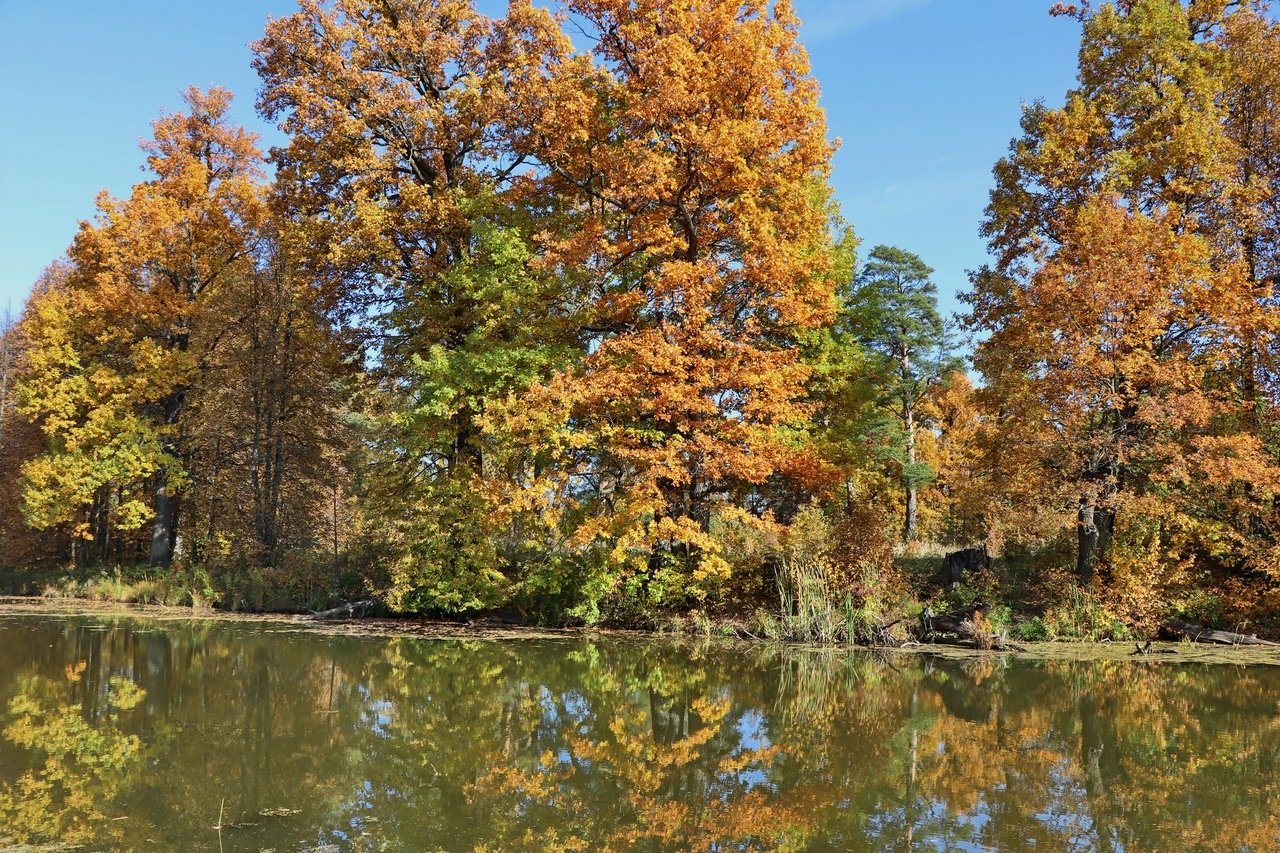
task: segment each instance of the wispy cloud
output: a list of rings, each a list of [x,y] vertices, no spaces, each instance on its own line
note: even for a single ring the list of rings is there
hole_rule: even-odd
[[[808,39],[823,39],[850,33],[893,18],[917,8],[927,5],[933,0],[796,0],[795,6],[803,22],[804,35]]]
[[[852,187],[843,211],[853,222],[891,223],[961,209],[972,217],[964,220],[966,229],[972,230],[968,223],[976,221],[986,200],[986,193],[991,182],[990,171],[977,167],[946,169],[927,168],[915,174],[901,176],[895,182],[872,187]]]

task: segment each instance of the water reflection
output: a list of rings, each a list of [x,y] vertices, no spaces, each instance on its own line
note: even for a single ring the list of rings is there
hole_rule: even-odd
[[[26,617],[0,618],[0,845],[63,841],[109,849],[302,850],[1253,850],[1280,850],[1280,827],[1273,807],[1280,740],[1280,669],[1149,662],[962,661],[791,650],[744,653],[620,641],[463,642],[329,637],[212,622],[182,626]]]

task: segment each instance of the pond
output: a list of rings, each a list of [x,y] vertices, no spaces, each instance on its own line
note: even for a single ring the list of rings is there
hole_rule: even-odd
[[[94,850],[322,851],[542,850],[1181,850],[1280,850],[1277,773],[1280,768],[1280,666],[1186,663],[1177,657],[1081,661],[702,646],[627,638],[488,640],[349,636],[309,632],[285,624],[8,614],[0,623],[0,851],[58,843]]]

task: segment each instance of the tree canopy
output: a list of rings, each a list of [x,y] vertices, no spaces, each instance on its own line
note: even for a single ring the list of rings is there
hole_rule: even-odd
[[[295,606],[374,595],[396,611],[439,614],[513,612],[529,620],[652,625],[673,612],[774,610],[786,626],[825,615],[822,637],[875,629],[912,603],[1004,594],[1038,618],[1052,612],[1054,594],[1087,595],[1135,627],[1213,600],[1217,618],[1248,622],[1280,587],[1280,344],[1275,284],[1280,271],[1280,30],[1259,2],[1144,0],[1053,7],[1081,30],[1077,81],[1060,105],[1027,104],[1018,135],[997,164],[982,228],[991,263],[973,272],[960,324],[943,317],[928,246],[861,248],[832,193],[833,144],[794,8],[787,0],[564,0],[552,9],[517,0],[493,17],[468,0],[303,0],[253,44],[260,114],[285,136],[270,153],[230,118],[230,91],[188,89],[184,110],[159,117],[143,150],[146,175],[123,199],[100,195],[96,213],[34,289],[19,319],[0,325],[0,561],[91,569],[145,563],[228,607]],[[958,587],[939,571],[942,552],[978,548],[985,568]]]

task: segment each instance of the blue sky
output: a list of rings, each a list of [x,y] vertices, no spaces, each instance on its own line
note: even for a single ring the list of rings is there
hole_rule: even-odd
[[[1073,81],[1078,24],[1048,16],[1049,0],[795,0],[833,134],[842,140],[832,179],[846,217],[862,237],[864,252],[881,242],[913,250],[935,268],[945,311],[958,310],[954,294],[968,284],[964,273],[987,258],[977,230],[991,181],[990,169],[1017,131],[1021,102],[1042,98],[1057,104]],[[294,0],[227,0],[217,3],[129,0],[113,3],[66,0],[56,4],[0,0],[0,31],[6,38],[0,61],[0,219],[0,303],[19,304],[42,269],[65,250],[80,220],[92,215],[94,197],[101,188],[121,196],[143,176],[137,141],[149,135],[150,123],[160,112],[180,108],[180,91],[188,85],[225,85],[238,94],[237,119],[275,139],[252,111],[257,84],[247,44],[259,36],[267,17],[289,14]],[[503,8],[497,0],[480,0],[486,11]]]

